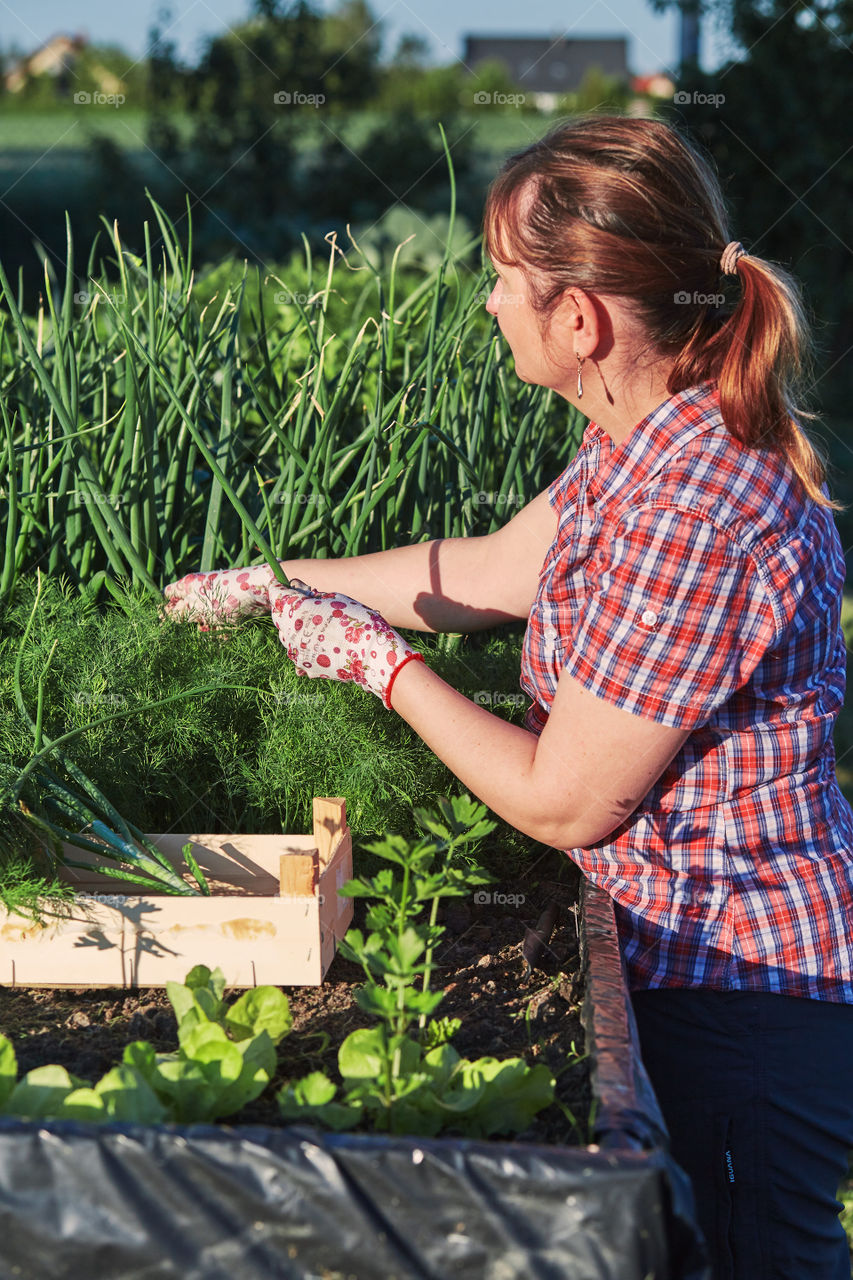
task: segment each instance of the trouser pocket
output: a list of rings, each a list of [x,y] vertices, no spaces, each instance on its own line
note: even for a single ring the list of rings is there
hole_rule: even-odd
[[[731,1115],[715,1115],[712,1126],[712,1155],[714,1174],[714,1199],[715,1203],[713,1240],[709,1241],[713,1262],[713,1280],[736,1280],[734,1243],[737,1184],[737,1163],[735,1147],[735,1128]]]

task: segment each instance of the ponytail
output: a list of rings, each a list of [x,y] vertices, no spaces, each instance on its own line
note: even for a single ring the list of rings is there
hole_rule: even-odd
[[[838,512],[845,509],[844,505],[825,496],[821,489],[826,482],[827,460],[811,440],[798,419],[816,416],[796,407],[795,398],[811,348],[811,337],[797,283],[788,272],[758,257],[745,254],[738,259],[733,273],[739,277],[742,296],[727,319],[709,330],[703,316],[674,364],[667,387],[672,394],[705,380],[715,380],[719,390],[721,414],[731,435],[746,447],[775,449],[784,454],[811,499]]]
[[[547,136],[507,160],[488,191],[484,220],[486,247],[494,261],[535,270],[528,282],[531,303],[542,318],[548,318],[571,287],[630,298],[652,348],[675,360],[667,386],[672,395],[708,379],[718,384],[722,418],[729,432],[746,447],[773,449],[784,455],[813,501],[837,511],[846,509],[823,493],[828,463],[806,432],[803,421],[816,416],[795,406],[812,343],[797,283],[785,270],[747,253],[736,260],[731,274],[738,278],[740,297],[727,300],[722,288],[721,256],[731,240],[722,192],[713,169],[674,128],[658,120],[612,116],[586,116],[555,127]],[[521,191],[530,183],[536,196],[521,215]]]

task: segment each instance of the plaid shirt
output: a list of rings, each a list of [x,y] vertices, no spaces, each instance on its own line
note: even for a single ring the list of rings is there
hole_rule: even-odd
[[[617,447],[595,423],[588,426],[574,460],[547,491],[559,515],[558,535],[547,553],[525,637],[520,685],[534,701],[524,720],[530,731],[542,732],[562,668],[592,692],[626,711],[693,732],[637,809],[605,838],[590,848],[567,850],[588,877],[613,897],[631,988],[688,987],[762,990],[853,1003],[853,815],[837,784],[832,729],[844,696],[846,650],[839,619],[845,563],[831,511],[808,499],[784,457],[772,451],[740,446],[723,425],[715,384],[705,383],[666,400]]]

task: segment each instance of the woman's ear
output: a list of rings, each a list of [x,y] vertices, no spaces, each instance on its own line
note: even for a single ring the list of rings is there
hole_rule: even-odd
[[[574,288],[565,292],[550,317],[547,329],[547,344],[550,358],[561,367],[571,368],[578,356],[588,358],[597,351],[601,339],[602,323],[596,303],[591,295],[580,289]]]

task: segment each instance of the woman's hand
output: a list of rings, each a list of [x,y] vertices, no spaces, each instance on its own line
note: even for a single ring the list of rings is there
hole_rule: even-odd
[[[175,619],[199,622],[201,631],[251,616],[269,612],[270,608],[268,586],[277,581],[270,566],[266,564],[245,569],[233,569],[215,572],[195,572],[167,585],[164,590],[165,597],[164,616]]]
[[[314,591],[298,580],[292,580],[290,589],[275,583],[270,585],[268,592],[273,620],[279,632],[279,636],[299,674],[354,682],[376,694],[387,708],[391,708],[389,697],[392,680],[406,662],[414,659],[423,661],[422,655],[411,648],[380,614],[341,593]]]

